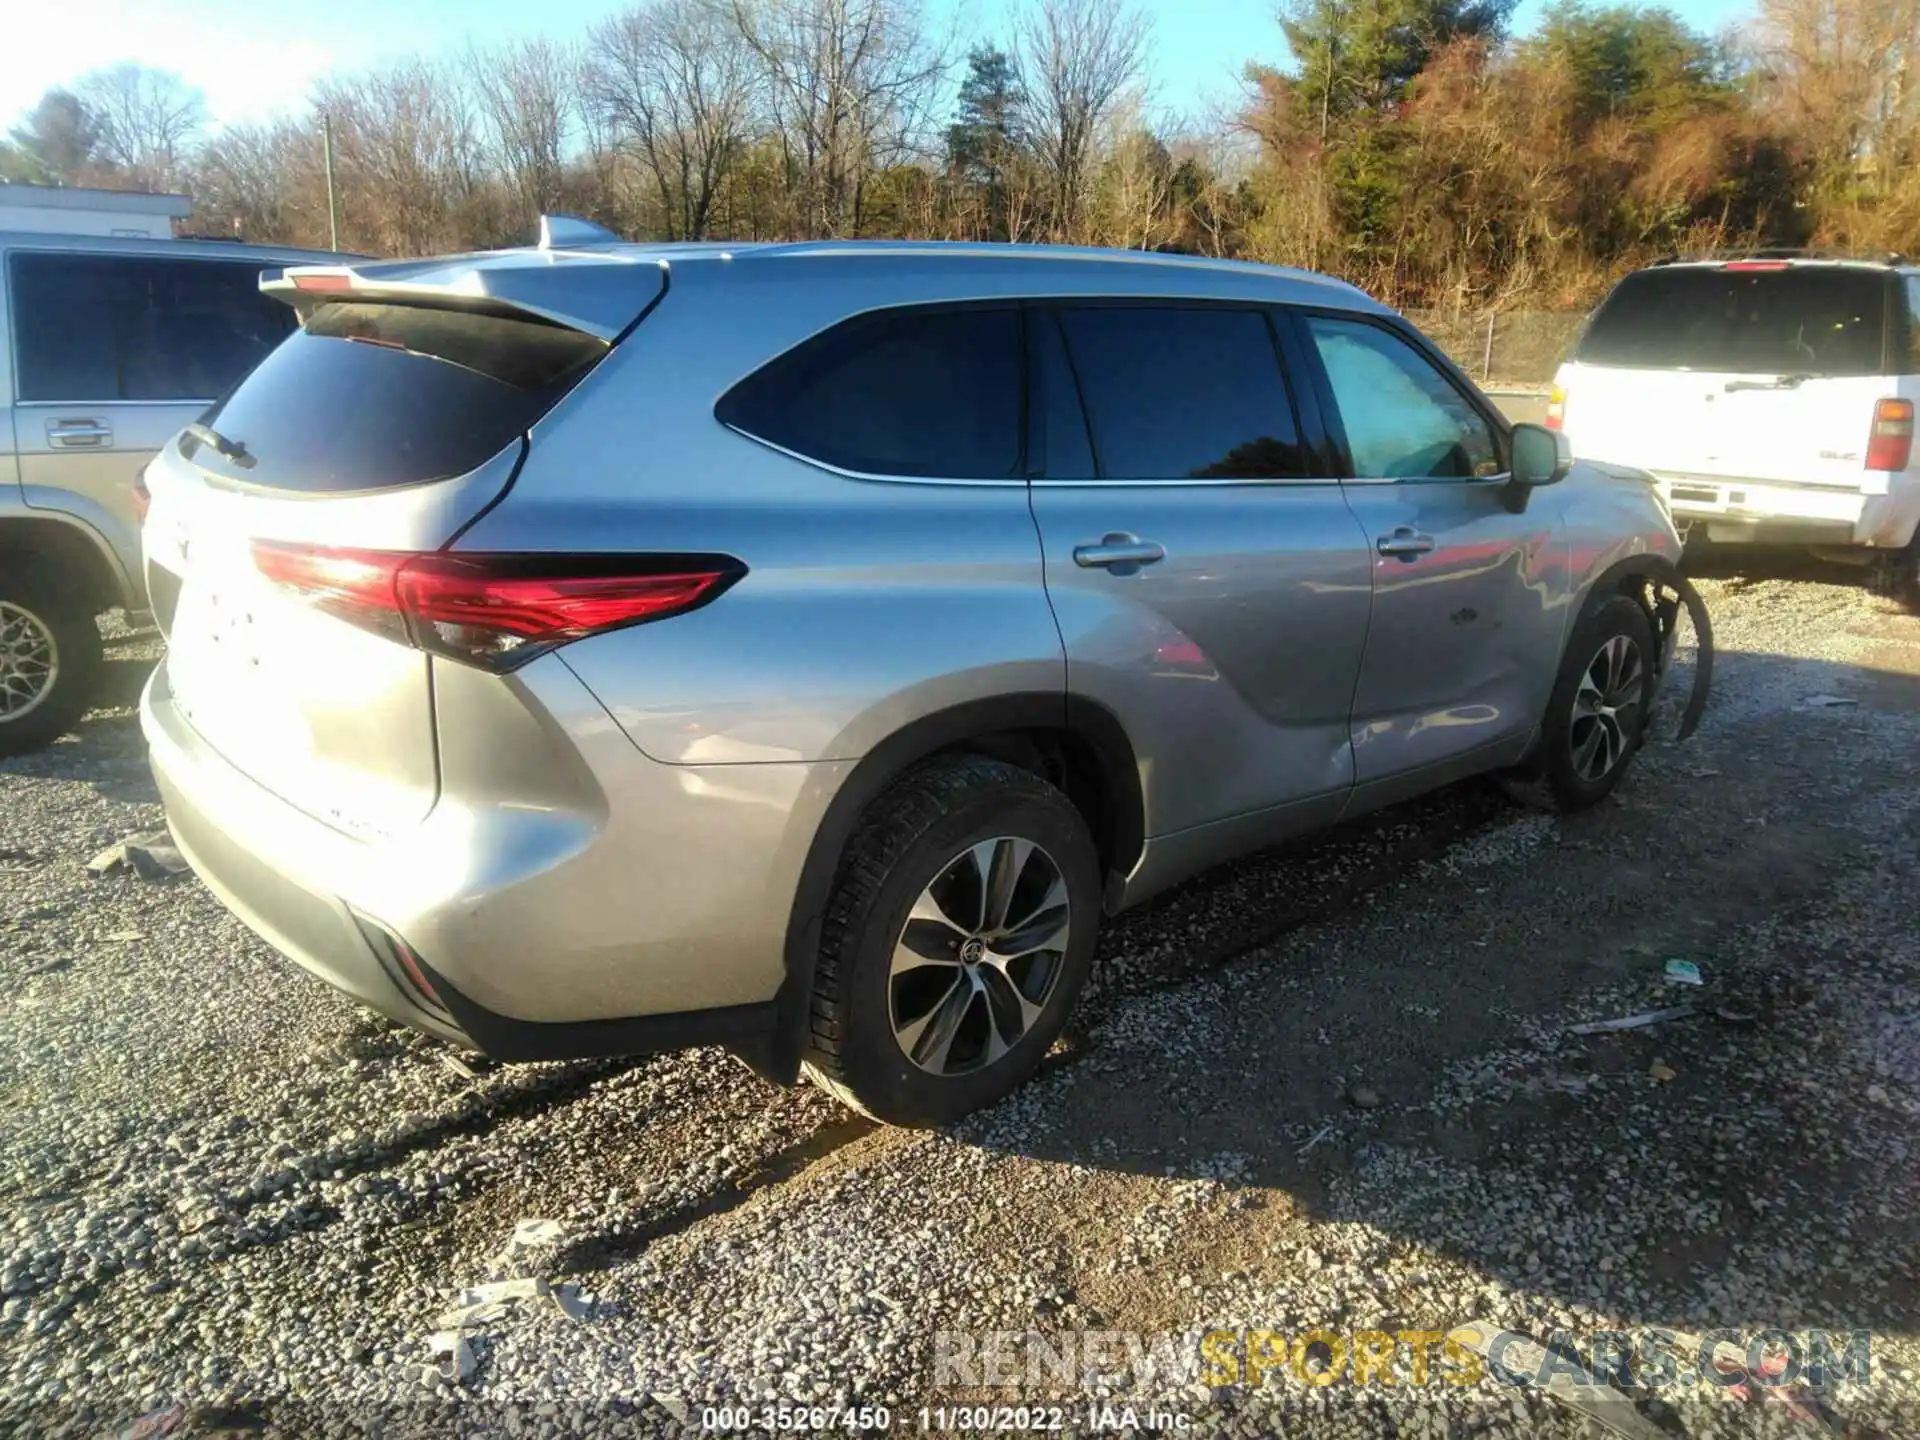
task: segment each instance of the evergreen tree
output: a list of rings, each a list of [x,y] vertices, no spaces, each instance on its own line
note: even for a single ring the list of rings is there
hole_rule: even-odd
[[[57,88],[47,91],[12,135],[14,151],[24,172],[21,178],[48,183],[79,183],[98,156],[99,128],[94,118],[78,97],[66,90]]]
[[[1309,129],[1325,140],[1347,115],[1383,112],[1407,98],[1411,83],[1439,47],[1459,38],[1500,39],[1517,0],[1289,0],[1281,14],[1282,27],[1298,69],[1294,89]]]
[[[946,133],[949,171],[963,183],[981,189],[990,235],[1006,239],[1006,171],[1026,142],[1019,119],[1025,99],[1014,62],[1007,52],[991,46],[978,46],[969,53],[967,75],[959,90],[956,117]]]

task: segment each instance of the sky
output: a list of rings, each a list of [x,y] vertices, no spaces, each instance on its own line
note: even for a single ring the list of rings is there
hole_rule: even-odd
[[[486,45],[539,33],[570,38],[631,0],[328,0],[324,5],[289,7],[244,0],[0,0],[0,25],[8,41],[0,50],[0,128],[9,128],[49,87],[71,83],[85,72],[127,60],[177,72],[204,93],[213,120],[223,123],[257,120],[298,108],[313,80],[331,69],[360,69],[409,54],[458,54],[471,42]],[[1151,18],[1154,108],[1197,120],[1211,101],[1231,99],[1248,59],[1285,60],[1274,0],[1136,0]],[[1006,34],[1012,0],[928,0],[929,14],[968,37]],[[1692,25],[1712,33],[1748,11],[1744,0],[1671,0],[1671,7]],[[1543,0],[1522,0],[1515,27],[1522,33],[1536,21]]]

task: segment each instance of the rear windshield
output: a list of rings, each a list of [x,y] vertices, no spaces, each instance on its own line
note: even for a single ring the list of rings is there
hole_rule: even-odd
[[[538,320],[393,304],[338,302],[322,305],[227,398],[202,420],[254,462],[245,468],[189,440],[194,462],[247,483],[285,490],[332,494],[392,488],[465,474],[486,461],[541,417],[606,353],[607,345],[593,336]]]
[[[1756,272],[1687,267],[1642,271],[1624,279],[1592,317],[1575,356],[1584,363],[1739,373],[1832,376],[1879,374],[1883,370],[1887,292],[1885,276],[1865,269],[1795,267],[1785,270]]]

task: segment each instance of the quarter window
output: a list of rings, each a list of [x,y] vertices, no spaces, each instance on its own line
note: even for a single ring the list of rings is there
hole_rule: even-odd
[[[1305,320],[1326,372],[1346,436],[1354,475],[1359,478],[1477,478],[1498,475],[1503,467],[1493,428],[1441,372],[1406,341],[1377,325],[1309,315]]]
[[[1020,478],[1022,378],[1019,314],[1013,307],[882,312],[849,320],[770,363],[724,396],[716,412],[722,422],[811,459],[862,473],[949,478]]]
[[[1268,322],[1262,311],[1211,307],[1091,306],[1063,308],[1060,313],[1091,432],[1099,474],[1106,479],[1248,479],[1300,477],[1306,473],[1293,409]]]
[[[208,400],[221,396],[270,353],[296,325],[291,310],[259,293],[260,265],[211,261],[21,252],[10,260],[20,399],[29,401]]]

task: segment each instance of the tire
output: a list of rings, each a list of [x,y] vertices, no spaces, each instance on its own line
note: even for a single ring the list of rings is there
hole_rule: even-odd
[[[0,576],[0,758],[38,750],[71,728],[95,698],[102,670],[102,640],[88,601],[70,585],[62,583],[46,563],[9,554]]]
[[[1030,1076],[1061,1030],[1089,971],[1101,911],[1099,859],[1084,819],[1063,793],[1030,772],[985,757],[940,760],[903,777],[873,802],[845,851],[825,916],[812,996],[806,1069],[815,1083],[875,1120],[912,1127],[946,1123],[1008,1095]],[[1003,960],[990,947],[1010,929],[1060,943]],[[903,958],[926,957],[895,969],[897,946]]]
[[[1920,616],[1920,536],[1917,537],[1897,563],[1892,589],[1895,600],[1908,614]]]
[[[1579,621],[1562,660],[1543,727],[1538,773],[1555,807],[1567,813],[1590,808],[1611,793],[1623,777],[1644,740],[1651,716],[1650,689],[1658,660],[1658,648],[1651,622],[1642,606],[1632,597],[1617,595],[1606,599]],[[1604,699],[1598,711],[1589,702],[1596,692]]]

